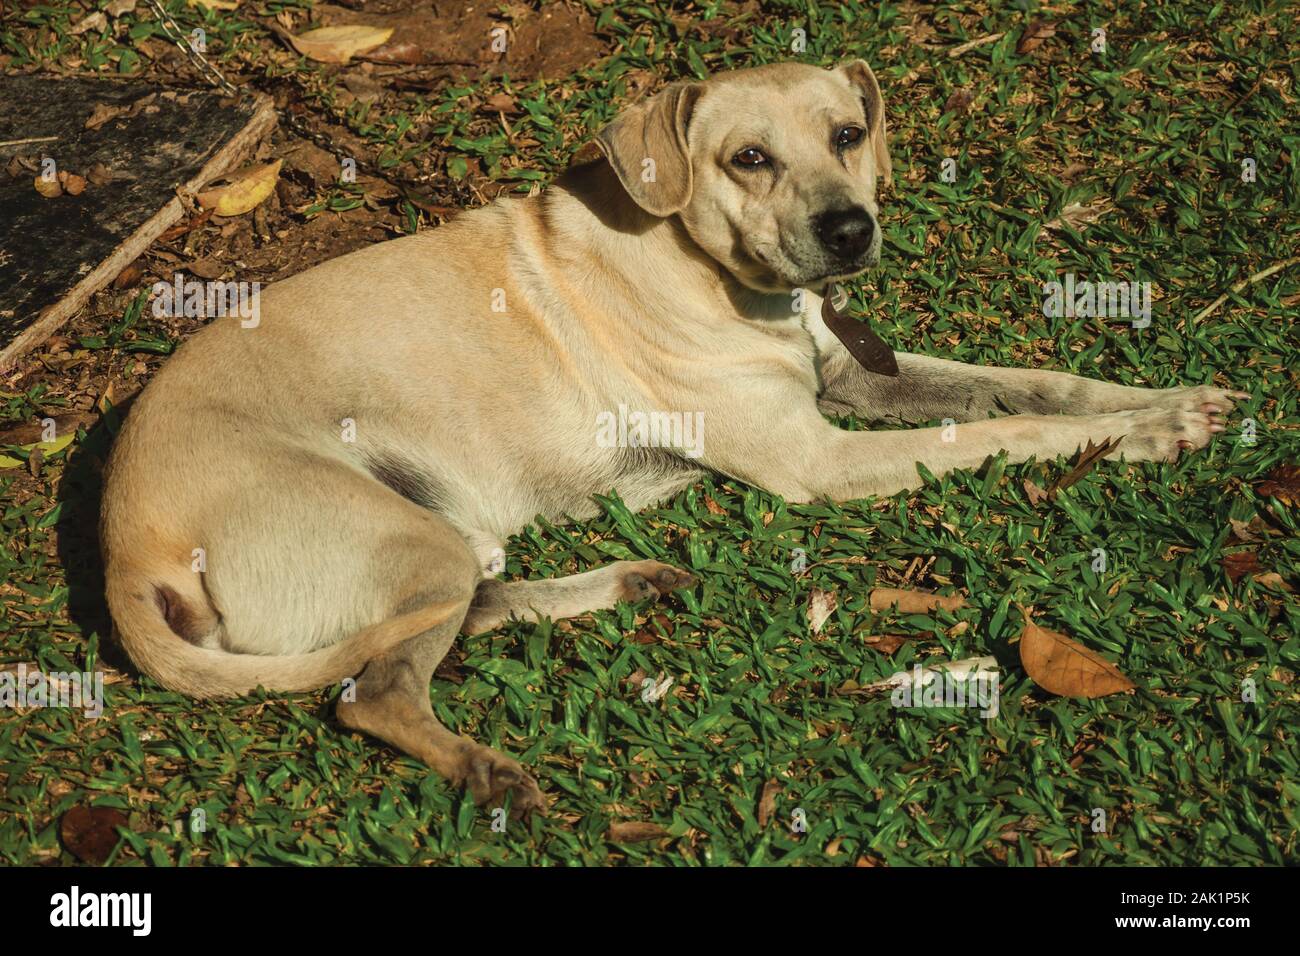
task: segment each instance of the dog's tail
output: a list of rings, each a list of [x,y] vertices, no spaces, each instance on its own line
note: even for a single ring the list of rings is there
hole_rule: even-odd
[[[260,686],[268,690],[286,693],[311,691],[358,674],[367,662],[410,638],[466,612],[470,598],[431,604],[362,629],[330,646],[300,655],[269,656],[237,653],[197,646],[189,640],[219,625],[219,620],[204,592],[200,598],[191,591],[196,574],[167,583],[169,575],[122,569],[110,561],[106,570],[106,597],[120,640],[135,665],[167,688],[201,699],[243,696]]]

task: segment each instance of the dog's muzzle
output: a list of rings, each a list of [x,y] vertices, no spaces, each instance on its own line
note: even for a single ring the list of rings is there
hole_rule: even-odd
[[[864,267],[867,255],[874,245],[877,237],[877,227],[874,219],[864,207],[853,206],[843,209],[829,210],[818,215],[813,222],[814,231],[824,250],[832,256],[834,260],[847,266]]]

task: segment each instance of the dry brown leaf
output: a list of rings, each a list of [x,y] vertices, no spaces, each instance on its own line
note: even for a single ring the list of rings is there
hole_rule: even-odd
[[[909,639],[899,635],[884,634],[886,635],[870,635],[865,638],[865,642],[874,649],[885,655],[891,655]]]
[[[1255,576],[1264,570],[1259,563],[1257,553],[1253,551],[1244,551],[1222,556],[1222,563],[1226,576],[1234,583],[1247,576]]]
[[[247,168],[233,174],[228,185],[206,190],[198,194],[198,200],[203,207],[211,209],[217,216],[230,217],[241,215],[253,209],[269,197],[274,190],[283,160],[277,160],[272,163]]]
[[[628,843],[641,842],[663,838],[670,835],[664,827],[654,823],[635,821],[611,822],[608,833],[608,839],[612,842]]]
[[[112,286],[118,289],[125,289],[134,287],[143,276],[144,272],[143,260],[138,259],[124,267],[113,281]]]
[[[128,826],[127,817],[118,809],[78,805],[66,812],[60,822],[60,832],[64,844],[81,862],[93,865],[101,865],[107,860],[120,838],[116,828]]]
[[[766,827],[772,816],[776,798],[783,788],[776,780],[770,780],[764,785],[759,802],[757,812],[757,820],[761,829]]]
[[[1071,470],[1053,481],[1047,490],[1048,497],[1053,500],[1058,492],[1075,484],[1088,474],[1102,459],[1119,445],[1120,440],[1107,438],[1099,445],[1094,445],[1090,439]]]
[[[1060,216],[1044,224],[1043,229],[1050,231],[1063,231],[1067,226],[1077,231],[1082,231],[1083,227],[1098,220],[1112,209],[1112,205],[1108,199],[1103,199],[1088,205],[1074,203],[1067,205],[1062,211]]]
[[[947,99],[943,109],[944,113],[951,112],[959,114],[966,114],[974,99],[973,93],[969,89],[963,88],[958,88]]]
[[[706,493],[703,497],[706,508],[711,514],[720,515],[724,515],[728,512],[719,503]]]
[[[870,592],[869,605],[875,611],[886,610],[896,604],[900,613],[927,613],[938,607],[951,611],[965,606],[965,598],[960,595],[941,595],[920,591],[885,588],[875,588]]]
[[[53,198],[62,194],[63,188],[58,179],[47,179],[43,176],[39,176],[34,179],[34,186],[36,191],[42,196],[46,198]]]
[[[95,130],[113,119],[131,112],[132,106],[120,106],[103,103],[96,103],[85,124],[85,129]]]
[[[1269,572],[1262,574],[1256,575],[1252,578],[1256,584],[1290,593],[1294,593],[1294,588],[1276,572]]]
[[[1065,635],[1035,625],[1024,608],[1025,627],[1020,640],[1020,656],[1025,672],[1036,684],[1049,692],[1060,696],[1094,698],[1135,689],[1135,685],[1113,665],[1097,654]]]
[[[1044,500],[1048,500],[1049,496],[1047,492],[1030,479],[1027,478],[1023,480],[1022,485],[1029,499],[1031,506],[1036,507]]]
[[[37,421],[18,424],[0,431],[0,445],[26,445],[44,441],[46,430],[43,419]],[[55,436],[74,434],[79,427],[88,426],[93,418],[88,412],[77,412],[64,415],[53,416]]]
[[[1276,466],[1266,479],[1255,486],[1256,493],[1261,496],[1274,498],[1288,506],[1294,506],[1300,499],[1300,466],[1283,464]]]
[[[83,18],[69,30],[70,35],[79,36],[91,30],[106,32],[108,28],[108,22],[103,12],[96,11]]]
[[[108,15],[116,18],[134,10],[137,4],[138,0],[113,0],[104,8]]]
[[[515,114],[523,112],[516,100],[512,95],[505,93],[497,93],[488,98],[484,104],[484,109],[494,113],[498,112],[510,114]]]
[[[89,169],[86,174],[86,178],[92,185],[101,186],[111,182],[114,177],[112,172],[106,165],[101,162],[95,162]]]
[[[1229,518],[1232,537],[1243,543],[1255,543],[1260,540],[1257,536],[1257,532],[1267,532],[1267,524],[1257,514],[1248,522]]]
[[[820,634],[825,622],[835,610],[837,606],[837,599],[834,592],[813,588],[810,595],[806,611],[811,632],[814,636]]]
[[[239,6],[239,0],[187,0],[189,6],[193,6],[197,5],[211,10],[230,11],[237,9]]]
[[[1044,20],[1034,20],[1027,26],[1016,47],[1016,53],[1022,55],[1033,51],[1042,45],[1045,40],[1055,35],[1055,23]]]
[[[290,38],[295,48],[304,55],[320,62],[341,64],[349,62],[352,57],[381,46],[391,37],[394,28],[381,28],[356,24],[318,28]]]

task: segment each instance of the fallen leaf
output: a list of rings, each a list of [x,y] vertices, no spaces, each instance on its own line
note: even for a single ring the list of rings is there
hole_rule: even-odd
[[[814,636],[820,634],[825,622],[837,607],[837,599],[834,592],[813,588],[811,592],[806,611],[811,632]]]
[[[887,588],[874,588],[869,594],[869,606],[875,611],[886,610],[896,605],[900,613],[927,613],[937,608],[952,611],[965,606],[965,598],[960,595],[941,595],[928,592]]]
[[[193,6],[197,5],[211,10],[230,11],[237,9],[239,6],[239,0],[187,0],[189,6]]]
[[[865,638],[865,642],[874,649],[885,655],[891,655],[908,640],[902,636],[885,634],[887,635],[870,635]]]
[[[1072,203],[1066,206],[1058,217],[1044,224],[1043,229],[1050,231],[1062,231],[1068,227],[1080,232],[1087,225],[1098,220],[1113,208],[1109,200],[1103,199],[1091,205],[1085,205],[1078,203]]]
[[[132,111],[132,106],[118,106],[105,103],[96,103],[85,123],[85,129],[95,130],[111,120]]]
[[[399,64],[420,65],[425,63],[426,57],[425,51],[418,44],[403,41],[395,43],[386,43],[362,54],[361,58],[367,61],[382,64]]]
[[[943,109],[944,113],[951,112],[962,114],[967,113],[974,97],[971,91],[965,88],[958,88],[947,99]]]
[[[213,214],[213,209],[205,209],[195,216],[173,226],[164,231],[159,238],[163,241],[171,241],[196,229],[207,223]],[[177,258],[176,262],[182,261]]]
[[[304,55],[320,62],[341,64],[349,62],[352,57],[381,46],[391,37],[394,28],[382,28],[354,24],[319,28],[290,38],[295,48]]]
[[[96,11],[83,18],[69,30],[70,35],[78,36],[91,30],[103,32],[108,31],[108,22],[103,12]]]
[[[212,258],[202,258],[190,262],[183,267],[183,271],[203,279],[212,280],[219,279],[227,268],[220,262]]]
[[[128,826],[127,816],[119,810],[111,808],[79,805],[66,812],[60,820],[60,831],[63,842],[67,849],[85,864],[100,865],[105,863],[120,839],[116,828]]]
[[[1265,480],[1255,486],[1256,493],[1261,496],[1275,498],[1286,506],[1293,506],[1300,498],[1300,466],[1283,464],[1275,467]]]
[[[34,186],[37,192],[45,198],[53,198],[62,194],[63,188],[60,182],[56,179],[47,179],[43,176],[37,176],[34,181]]]
[[[1060,178],[1064,181],[1071,182],[1080,174],[1087,171],[1089,167],[1087,164],[1079,162],[1072,162],[1062,170]]]
[[[781,792],[782,788],[776,780],[770,780],[764,785],[759,802],[757,812],[757,819],[760,829],[765,829],[772,816],[777,795]]]
[[[1030,479],[1027,478],[1023,480],[1022,485],[1029,499],[1031,506],[1035,507],[1044,500],[1048,500],[1049,496],[1047,492]]]
[[[706,493],[703,497],[706,508],[711,514],[720,515],[724,515],[728,512],[719,503]]]
[[[1267,524],[1258,515],[1254,515],[1249,522],[1229,518],[1229,523],[1233,537],[1243,543],[1255,543],[1260,540],[1255,533],[1267,530]]]
[[[496,113],[497,112],[514,114],[523,112],[512,95],[505,93],[497,93],[488,98],[483,105],[485,110]]]
[[[1045,40],[1055,35],[1055,23],[1044,20],[1035,20],[1028,25],[1017,44],[1016,53],[1022,55],[1033,51],[1041,46]]]
[[[87,181],[96,186],[101,186],[111,182],[113,178],[113,174],[109,168],[101,162],[95,162],[89,169],[86,174]]]
[[[642,645],[660,643],[663,639],[663,635],[671,632],[671,623],[666,614],[659,613],[650,616],[643,627],[627,638],[627,642]]]
[[[663,838],[671,834],[663,827],[655,823],[632,821],[610,823],[608,834],[608,839],[612,842],[628,843],[643,842]]]
[[[128,265],[117,275],[112,284],[113,288],[122,289],[134,287],[144,275],[143,261],[138,259]]]
[[[200,192],[197,197],[201,205],[212,210],[217,216],[230,217],[241,215],[253,209],[270,196],[274,189],[283,160],[277,160],[272,163],[248,168],[233,174],[228,185]]]
[[[39,450],[43,457],[47,457],[67,447],[74,440],[75,432],[69,432],[58,436],[53,442],[37,442],[21,446],[23,450],[28,452],[29,456]],[[15,468],[24,466],[24,461],[8,455],[0,454],[0,468]]]
[[[45,433],[44,419],[33,422],[28,422],[0,431],[0,445],[26,445],[40,443]],[[74,435],[78,428],[89,424],[93,417],[87,412],[76,412],[65,415],[50,416],[54,423],[54,436]]]
[[[1226,576],[1234,583],[1247,576],[1254,576],[1263,571],[1263,567],[1259,564],[1257,552],[1251,551],[1244,551],[1222,556],[1222,563]]]
[[[1099,445],[1094,445],[1090,439],[1071,470],[1053,481],[1047,490],[1048,497],[1054,500],[1058,492],[1075,484],[1088,474],[1102,459],[1119,445],[1120,440],[1107,438]]]
[[[138,0],[113,0],[106,6],[105,10],[109,15],[115,18],[119,17],[126,13],[134,10]]]
[[[1026,673],[1036,684],[1051,693],[1060,696],[1094,698],[1135,689],[1135,685],[1113,665],[1097,654],[1065,635],[1035,625],[1023,608],[1025,627],[1020,639],[1020,658]]]
[[[921,691],[937,677],[946,674],[957,682],[966,682],[979,677],[998,675],[999,669],[996,659],[990,655],[937,663],[923,667],[916,663],[911,669],[896,672],[883,679],[861,686],[852,680],[846,681],[837,689],[837,693],[845,694],[870,695],[910,685],[914,690]]]
[[[357,73],[348,75],[343,77],[343,86],[362,103],[373,103],[383,96],[386,90],[382,84],[363,74]]]
[[[1253,576],[1254,583],[1267,587],[1277,589],[1289,593],[1294,593],[1294,588],[1287,582],[1282,577],[1278,572],[1268,572],[1266,573]]]

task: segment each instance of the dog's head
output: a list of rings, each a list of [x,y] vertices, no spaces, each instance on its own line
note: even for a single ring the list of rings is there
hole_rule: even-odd
[[[830,71],[803,64],[780,64],[720,74],[703,83],[679,82],[624,112],[600,133],[597,140],[626,191],[646,212],[662,217],[677,215],[694,240],[747,287],[768,292],[824,288],[829,281],[855,276],[879,260],[881,237],[877,218],[876,185],[892,181],[883,104],[877,81],[866,63],[858,59]]]

